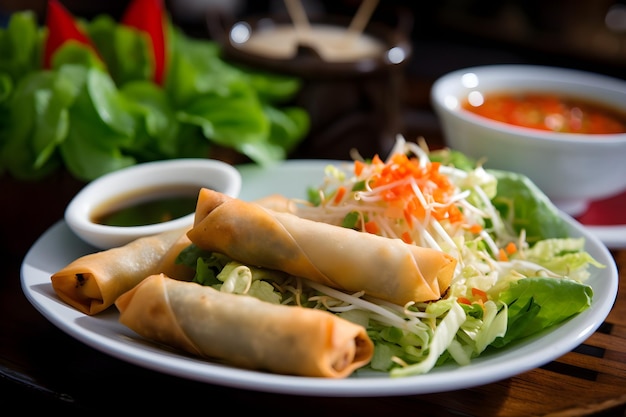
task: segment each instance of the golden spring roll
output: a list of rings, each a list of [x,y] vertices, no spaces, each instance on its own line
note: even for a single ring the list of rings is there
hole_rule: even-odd
[[[192,282],[185,282],[172,279],[161,273],[147,278],[131,290],[119,297],[115,303],[120,313],[119,321],[141,336],[185,351],[200,357],[216,359],[236,366],[293,375],[338,378],[346,377],[371,361],[374,347],[364,328],[326,311],[301,307],[268,303],[250,296],[221,292],[215,289]]]
[[[186,235],[186,228],[137,239],[123,246],[89,254],[76,259],[51,276],[53,289],[63,301],[88,315],[94,315],[110,307],[120,295],[129,290],[149,275],[162,272],[177,279],[186,280],[192,279],[195,272],[192,268],[175,263],[176,258],[182,249],[191,243]]]
[[[290,213],[277,212],[207,189],[202,189],[199,194],[193,228],[187,233],[190,240],[200,248],[224,254],[245,264],[279,270],[336,288],[354,292],[363,291],[367,294],[401,305],[411,302],[419,302],[439,299],[450,285],[457,260],[444,252],[405,243],[399,239],[392,239],[324,223],[301,218]]]
[[[265,197],[255,200],[254,203],[259,205],[264,208],[269,209],[276,212],[285,212],[294,214],[299,215],[298,211],[298,207],[296,203],[292,200],[282,195],[278,194],[272,194]]]

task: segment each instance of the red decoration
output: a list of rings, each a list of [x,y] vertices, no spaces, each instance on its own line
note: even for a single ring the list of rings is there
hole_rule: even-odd
[[[162,0],[134,0],[128,6],[120,22],[127,26],[135,28],[148,34],[152,44],[152,49],[154,58],[155,68],[153,79],[155,83],[162,85],[165,74],[166,52],[165,24],[164,17],[164,8]]]
[[[79,28],[71,14],[56,0],[49,0],[46,20],[46,24],[48,32],[44,48],[43,67],[47,69],[51,68],[53,55],[66,41],[76,41],[89,47],[97,53],[95,48],[88,36]]]

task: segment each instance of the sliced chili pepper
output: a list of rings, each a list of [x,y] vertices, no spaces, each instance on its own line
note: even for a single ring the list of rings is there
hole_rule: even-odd
[[[155,67],[153,78],[155,83],[162,85],[165,74],[166,54],[165,24],[164,17],[164,8],[162,0],[133,0],[126,9],[120,23],[125,25],[147,33],[151,41]]]
[[[57,0],[49,0],[46,21],[46,26],[48,32],[44,48],[43,67],[47,69],[51,68],[53,55],[66,41],[75,41],[87,46],[97,54],[97,51],[88,36],[79,28],[70,12]]]

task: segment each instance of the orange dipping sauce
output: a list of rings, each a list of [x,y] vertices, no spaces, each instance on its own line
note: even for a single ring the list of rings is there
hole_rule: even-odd
[[[567,133],[602,134],[611,134],[626,133],[626,113],[602,104],[572,97],[559,96],[554,94],[538,93],[517,94],[511,93],[494,93],[485,95],[482,104],[476,105],[470,104],[466,99],[462,104],[463,108],[481,116],[513,125],[549,131]]]

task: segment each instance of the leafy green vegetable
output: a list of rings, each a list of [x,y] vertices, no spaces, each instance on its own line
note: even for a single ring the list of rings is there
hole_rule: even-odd
[[[239,294],[246,294],[274,304],[279,304],[283,298],[281,293],[275,289],[271,282],[281,282],[287,277],[287,273],[244,265],[218,253],[200,250],[195,244],[191,244],[180,252],[176,260],[177,263],[189,266],[195,270],[193,281],[205,286],[210,286],[220,291]]]
[[[526,239],[530,246],[543,239],[562,237],[568,237],[567,223],[559,216],[557,208],[537,186],[527,177],[521,174],[506,171],[494,170],[487,170],[497,178],[497,196],[493,199],[493,203],[500,213],[502,217],[510,222],[517,234],[523,229],[526,233]]]
[[[433,151],[429,153],[429,159],[434,162],[439,162],[443,165],[449,166],[453,166],[458,169],[469,172],[476,168],[476,162],[461,152],[448,148],[444,148]]]
[[[52,156],[52,148],[58,146],[67,134],[69,116],[67,110],[67,103],[73,100],[71,91],[66,90],[64,79],[55,76],[49,72],[33,72],[20,79],[11,96],[6,102],[6,108],[2,111],[6,116],[1,127],[2,147],[0,151],[0,165],[19,179],[38,179],[57,169],[60,164],[58,158]]]
[[[530,336],[561,322],[587,309],[591,304],[593,289],[589,286],[572,280],[548,278],[525,278],[512,283],[508,289],[499,295],[499,300],[507,304],[509,321],[507,334],[493,342],[492,346],[501,347],[515,340]]]
[[[2,58],[0,61],[0,74],[5,72],[9,78],[14,82],[26,74],[31,72],[40,68],[40,63],[43,45],[42,41],[44,34],[37,26],[36,15],[31,11],[22,11],[13,14],[9,21],[6,29],[0,29],[0,55]]]
[[[89,181],[109,172],[145,161],[186,157],[209,157],[213,148],[229,148],[257,163],[267,165],[283,159],[305,136],[309,129],[309,117],[305,110],[287,105],[302,85],[297,78],[237,67],[223,60],[218,45],[211,41],[190,38],[167,21],[167,71],[163,88],[151,80],[153,62],[145,33],[123,25],[104,15],[80,23],[96,46],[98,55],[84,45],[69,42],[60,47],[52,57],[52,71],[41,70],[41,55],[47,29],[38,27],[32,12],[15,12],[5,30],[0,28],[0,52],[3,58],[0,64],[0,172],[7,172],[19,180],[38,180],[63,167],[79,180]]]
[[[148,80],[151,73],[151,58],[148,46],[148,39],[139,32],[124,25],[120,25],[108,15],[101,15],[95,17],[88,26],[89,35],[103,59],[107,64],[107,70],[117,85],[122,86],[128,82],[136,80]]]

